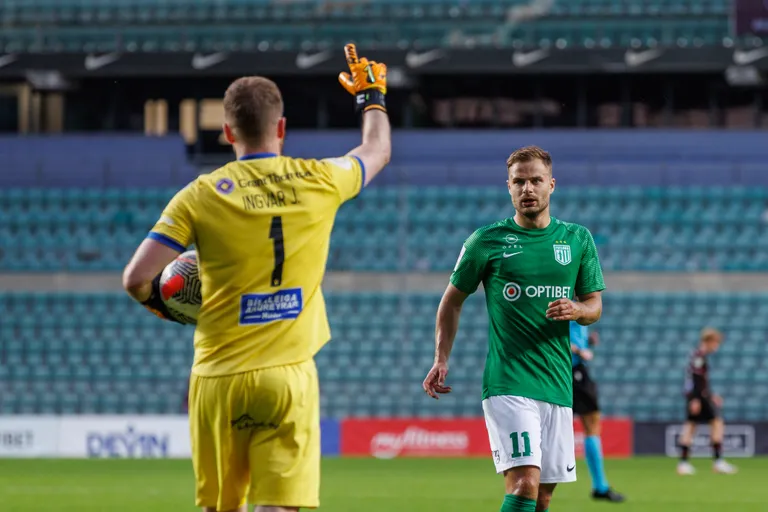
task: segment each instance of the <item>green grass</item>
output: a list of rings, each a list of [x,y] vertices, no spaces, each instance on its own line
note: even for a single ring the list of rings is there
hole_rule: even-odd
[[[18,460],[0,459],[0,511],[18,512],[46,510],[89,512],[144,512],[193,511],[193,477],[190,461],[156,460]],[[322,511],[357,512],[498,512],[503,495],[502,479],[494,473],[491,461],[483,459],[406,459],[386,460],[364,459],[325,459],[323,465]],[[584,461],[578,461],[578,483],[561,485],[556,491],[551,510],[573,512],[600,511],[617,508],[624,512],[697,512],[709,510],[766,511],[766,483],[768,479],[768,459],[735,460],[741,473],[727,476],[711,474],[709,460],[694,460],[699,473],[692,477],[680,477],[675,474],[675,460],[663,458],[637,458],[607,461],[607,473],[613,486],[628,496],[629,501],[622,505],[594,503],[589,499],[589,478]]]

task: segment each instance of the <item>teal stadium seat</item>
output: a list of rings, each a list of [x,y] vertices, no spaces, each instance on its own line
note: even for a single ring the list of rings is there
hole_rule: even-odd
[[[765,271],[768,267],[768,229],[762,221],[766,194],[743,189],[670,188],[665,190],[577,187],[559,195],[554,214],[591,227],[605,270],[697,271]],[[156,219],[173,190],[161,189],[144,191],[116,189],[81,191],[7,189],[0,191],[0,203],[10,214],[0,216],[0,239],[5,249],[0,252],[0,270],[14,271],[31,270],[119,270]],[[329,264],[330,269],[387,271],[411,269],[436,271],[452,267],[461,244],[475,228],[512,213],[505,191],[478,187],[421,187],[417,188],[377,187],[341,209],[333,234]],[[727,227],[730,236],[721,236]]]
[[[191,329],[159,322],[121,294],[29,294],[1,293],[4,338],[9,340],[0,347],[0,409],[6,413],[181,413],[191,359]],[[685,362],[694,345],[699,327],[722,315],[728,343],[712,359],[717,389],[734,403],[726,412],[728,419],[765,420],[768,412],[763,404],[768,395],[768,373],[762,371],[767,353],[762,335],[764,323],[745,328],[739,317],[729,322],[729,314],[741,311],[744,319],[761,315],[766,294],[725,294],[701,296],[697,294],[614,293],[606,296],[607,313],[601,323],[602,345],[597,350],[592,370],[601,386],[601,401],[607,414],[632,414],[637,420],[672,421],[679,419]],[[411,415],[434,417],[442,415],[471,416],[479,414],[478,396],[486,349],[487,323],[482,296],[476,295],[468,299],[452,365],[452,377],[457,390],[438,408],[424,398],[418,384],[431,363],[433,349],[422,340],[431,338],[439,295],[428,293],[346,293],[327,296],[334,340],[318,355],[324,414],[367,416]],[[121,322],[109,327],[84,315],[72,315],[74,310],[97,311],[99,316],[119,315]],[[658,304],[667,309],[665,324],[654,327],[646,321]],[[44,310],[56,320],[43,328],[25,318]],[[637,393],[655,398],[636,402]],[[66,317],[76,317],[76,322],[64,322]],[[364,392],[369,386],[377,392]]]

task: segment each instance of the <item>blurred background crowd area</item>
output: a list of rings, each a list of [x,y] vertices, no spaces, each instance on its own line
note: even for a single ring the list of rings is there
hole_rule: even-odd
[[[360,129],[349,97],[335,79],[344,66],[342,45],[354,40],[361,54],[390,65],[388,104],[394,130],[393,161],[385,173],[357,199],[342,208],[334,230],[325,285],[334,339],[319,355],[324,417],[457,417],[480,415],[480,377],[486,350],[487,321],[481,291],[466,306],[452,364],[453,395],[437,404],[425,401],[419,385],[432,360],[435,310],[464,239],[481,225],[513,214],[505,183],[505,158],[517,147],[537,143],[552,152],[558,187],[553,198],[553,215],[586,225],[594,233],[608,282],[594,370],[605,414],[631,416],[638,421],[678,421],[683,413],[682,388],[686,358],[704,324],[721,328],[727,336],[721,352],[713,358],[715,387],[725,398],[726,419],[768,420],[767,346],[768,192],[768,93],[764,81],[768,65],[768,7],[761,2],[713,0],[380,1],[138,0],[5,0],[0,6],[0,414],[182,413],[192,350],[190,329],[161,322],[130,301],[120,289],[120,270],[176,190],[231,158],[231,150],[221,139],[221,97],[230,80],[250,73],[272,77],[283,90],[289,129],[285,152],[298,157],[336,157],[357,145]]]

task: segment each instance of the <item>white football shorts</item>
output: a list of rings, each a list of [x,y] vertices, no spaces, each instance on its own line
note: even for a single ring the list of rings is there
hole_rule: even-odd
[[[563,483],[576,481],[576,469],[572,409],[533,399],[516,396],[491,396],[482,402],[493,457],[497,473],[516,467],[529,465],[539,467],[541,471],[540,483]]]

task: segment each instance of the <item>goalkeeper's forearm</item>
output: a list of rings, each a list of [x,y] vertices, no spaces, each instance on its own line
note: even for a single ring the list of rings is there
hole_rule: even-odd
[[[438,309],[436,321],[436,341],[435,362],[445,363],[448,361],[458,329],[462,304],[452,304],[444,298],[441,303]]]
[[[362,144],[348,153],[359,157],[365,166],[366,173],[364,186],[368,184],[389,163],[391,156],[391,130],[388,116],[385,111],[375,109],[363,112]]]

